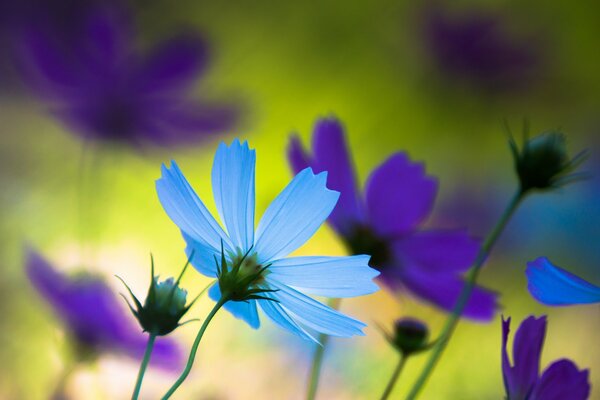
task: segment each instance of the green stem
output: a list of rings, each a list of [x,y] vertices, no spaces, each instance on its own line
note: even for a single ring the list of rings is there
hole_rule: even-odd
[[[197,350],[203,335],[209,324],[212,319],[217,312],[228,300],[226,296],[222,294],[221,298],[215,305],[206,318],[201,327],[192,346],[192,348],[185,369],[177,380],[169,390],[162,398],[162,400],[166,400],[170,398],[188,376],[192,368],[196,355]]]
[[[403,354],[400,354],[400,358],[398,363],[386,387],[384,392],[381,397],[381,400],[385,400],[389,398],[404,366],[408,358],[409,357]]]
[[[307,389],[307,400],[314,400],[317,392],[319,381],[325,350],[329,340],[329,336],[325,334],[321,333],[318,338],[318,340],[321,345],[317,345],[314,352]],[[341,303],[341,299],[329,298],[328,305],[334,309],[338,309]]]
[[[137,400],[140,392],[144,375],[150,360],[154,345],[156,337],[156,335],[151,333],[148,340],[144,356],[141,364],[136,383],[132,397],[132,400]]]
[[[447,345],[460,319],[462,313],[467,304],[475,285],[482,266],[494,245],[523,198],[527,192],[522,190],[518,190],[508,205],[503,214],[490,234],[482,246],[474,264],[469,271],[466,277],[466,282],[461,292],[458,300],[452,312],[449,316],[443,328],[439,338],[433,349],[428,361],[409,394],[406,400],[411,400],[415,399],[429,378]]]

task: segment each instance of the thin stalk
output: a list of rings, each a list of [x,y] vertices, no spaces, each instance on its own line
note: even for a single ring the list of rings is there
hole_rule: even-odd
[[[149,337],[144,355],[137,378],[136,384],[134,390],[132,397],[132,400],[137,400],[140,392],[145,372],[149,363],[154,346],[156,335],[151,333]]]
[[[466,278],[466,282],[461,292],[458,300],[452,312],[448,317],[439,338],[432,351],[428,361],[409,394],[406,400],[412,400],[416,398],[432,373],[448,343],[454,331],[467,304],[475,285],[480,271],[483,264],[500,235],[505,228],[508,222],[524,197],[526,192],[522,190],[518,190],[509,203],[507,207],[494,228],[487,238],[481,248],[474,264],[469,271]]]
[[[326,347],[329,340],[329,336],[322,333],[318,337],[319,345],[316,346],[312,362],[307,388],[307,400],[315,400],[316,395]],[[328,306],[337,310],[341,303],[341,299],[331,298],[328,301]]]
[[[162,398],[162,400],[166,400],[170,398],[185,380],[189,374],[192,368],[196,356],[197,350],[203,335],[209,324],[212,319],[217,312],[228,300],[228,298],[222,294],[221,298],[215,305],[206,318],[201,327],[198,333],[192,346],[191,350],[186,366],[184,370],[180,376],[174,384],[169,390]]]
[[[398,363],[386,387],[384,392],[381,397],[381,400],[385,400],[389,398],[398,379],[408,358],[409,357],[403,354],[400,354],[400,358]]]

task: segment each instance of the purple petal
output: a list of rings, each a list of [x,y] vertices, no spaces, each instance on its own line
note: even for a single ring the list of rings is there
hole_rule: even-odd
[[[539,376],[539,372],[540,358],[546,330],[546,317],[544,316],[537,318],[530,316],[522,322],[516,333],[513,345],[513,362],[514,366],[511,369],[511,386],[509,389],[509,398],[519,398],[528,396],[531,392]]]
[[[142,358],[148,338],[133,321],[133,317],[124,308],[122,302],[102,280],[88,276],[77,278],[70,278],[56,271],[49,263],[33,250],[26,249],[26,273],[33,285],[46,300],[63,323],[69,334],[86,346],[100,352],[112,352],[126,355],[138,359]],[[171,339],[161,339],[153,356],[155,365],[170,368],[180,366],[183,358],[179,348]]]
[[[505,320],[502,315],[502,368],[503,380],[506,394],[508,395],[512,393],[512,389],[514,386],[514,380],[512,370],[508,356],[507,347],[508,338],[510,331],[510,327],[511,319],[510,317]]]
[[[292,135],[288,147],[287,152],[288,160],[291,166],[293,173],[297,174],[304,169],[308,167],[312,166],[314,171],[314,163],[303,147],[300,138],[296,135]]]
[[[446,311],[452,311],[458,299],[464,285],[463,279],[459,276],[447,273],[432,273],[426,269],[422,269],[417,266],[403,265],[398,272],[391,272],[399,277],[402,283],[413,293],[418,297],[433,304]],[[487,289],[480,287],[475,287],[472,292],[466,307],[463,313],[463,317],[480,321],[488,321],[494,318],[497,308],[497,294]],[[388,270],[381,269],[382,276],[386,275]]]
[[[349,233],[353,226],[364,220],[362,206],[357,189],[354,168],[344,135],[344,130],[340,121],[333,117],[319,119],[314,128],[312,145],[314,153],[312,159],[304,152],[298,139],[293,136],[288,152],[288,156],[293,169],[297,173],[302,170],[301,166],[310,166],[316,173],[328,171],[328,188],[340,192],[340,198],[336,207],[328,219],[334,228],[342,235]]]
[[[437,182],[435,178],[426,175],[423,163],[412,163],[406,153],[397,153],[389,158],[380,166],[372,172],[366,184],[366,200],[369,217],[374,229],[382,236],[394,235],[401,235],[416,228],[431,212],[437,191]]]
[[[574,400],[583,400],[587,399],[590,393],[589,370],[579,370],[573,362],[567,359],[561,359],[553,363],[545,370],[537,384],[530,398],[532,400],[561,400],[565,399]]]
[[[447,231],[425,231],[415,233],[394,241],[393,248],[396,258],[402,260],[409,264],[418,264],[422,269],[430,271],[433,273],[450,272],[462,272],[469,268],[475,260],[480,248],[480,242],[469,236],[466,230],[451,230]]]
[[[140,90],[157,93],[165,91],[170,92],[190,89],[193,82],[205,69],[208,59],[208,50],[206,45],[197,35],[182,35],[169,40],[157,48],[142,61],[137,79]]]
[[[587,304],[600,302],[600,288],[561,268],[554,265],[545,257],[541,257],[529,263],[526,272],[528,280],[528,288],[533,297],[537,299],[541,303],[554,306],[561,306],[577,304]]]

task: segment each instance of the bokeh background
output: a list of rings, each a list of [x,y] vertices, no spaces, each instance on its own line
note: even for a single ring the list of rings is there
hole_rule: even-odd
[[[0,19],[0,332],[0,399],[47,399],[60,376],[68,346],[59,320],[25,277],[23,245],[27,242],[43,253],[60,271],[86,270],[105,277],[116,293],[123,291],[113,274],[121,275],[142,297],[148,285],[150,251],[162,276],[176,275],[185,262],[183,239],[160,206],[153,186],[162,163],[174,158],[213,211],[209,171],[218,141],[238,137],[257,149],[257,216],[292,177],[284,152],[292,131],[309,141],[315,118],[335,114],[345,123],[361,183],[373,168],[395,151],[407,150],[413,159],[425,161],[429,173],[438,177],[442,185],[430,226],[467,227],[476,235],[486,235],[516,186],[507,140],[505,121],[519,138],[525,118],[534,132],[559,128],[568,133],[570,150],[590,149],[587,180],[554,193],[529,197],[507,229],[483,273],[482,282],[501,293],[502,314],[513,317],[513,329],[527,314],[550,315],[542,366],[560,357],[572,358],[580,368],[591,368],[592,398],[600,399],[599,307],[593,306],[551,309],[538,304],[528,295],[524,273],[526,262],[542,255],[596,283],[600,282],[600,135],[600,53],[598,47],[600,6],[596,2],[524,1],[455,2],[335,1],[281,2],[261,1],[210,2],[157,0],[125,4],[133,14],[139,46],[148,46],[184,28],[197,30],[210,45],[210,64],[203,78],[192,89],[196,94],[237,104],[241,113],[234,128],[188,146],[132,146],[120,142],[87,141],[56,119],[23,77],[16,17],[5,11]],[[312,347],[266,321],[256,332],[224,311],[216,317],[204,338],[194,371],[176,399],[299,399],[303,396]],[[334,341],[327,354],[319,399],[369,399],[379,397],[397,359],[374,324],[388,325],[399,316],[415,316],[427,321],[435,336],[445,319],[443,314],[408,297],[383,292],[343,302],[343,310],[370,324],[365,337]],[[500,314],[489,324],[462,323],[423,395],[423,399],[498,399],[504,396],[500,365]],[[75,399],[123,399],[129,397],[139,363],[109,354],[71,374],[66,392]],[[344,255],[344,247],[326,225],[298,254]],[[177,374],[153,369],[144,383],[143,398],[154,398],[173,382]],[[411,359],[392,397],[403,398],[427,357]],[[203,289],[209,281],[191,269],[182,281],[192,295]],[[199,323],[180,328],[173,336],[188,350]],[[205,297],[190,312],[194,318],[203,318],[213,303]],[[0,7],[10,11],[12,2]]]

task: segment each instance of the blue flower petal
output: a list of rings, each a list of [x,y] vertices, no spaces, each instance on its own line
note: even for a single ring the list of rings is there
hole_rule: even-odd
[[[264,263],[284,257],[305,243],[323,223],[332,211],[339,197],[339,193],[326,188],[326,173],[314,174],[310,168],[306,168],[297,175],[269,206],[259,223],[256,234],[256,244],[255,248],[259,258],[259,262]]]
[[[346,257],[292,257],[274,261],[269,268],[269,280],[273,280],[306,293],[336,298],[341,297],[353,297],[373,293],[379,289],[372,279],[380,273],[367,265],[371,256],[363,255]]]
[[[346,337],[357,335],[364,335],[362,330],[366,325],[339,312],[285,285],[273,281],[269,281],[267,276],[268,283],[271,288],[279,290],[272,296],[281,302],[280,304],[290,317],[299,323],[313,330],[333,336]]]
[[[253,245],[254,239],[255,186],[255,150],[250,150],[246,141],[242,146],[237,138],[228,148],[222,141],[219,146],[214,159],[212,174],[212,184],[215,202],[220,216],[227,229],[229,235],[235,245],[244,253]]]
[[[156,181],[156,187],[159,199],[166,212],[175,224],[190,237],[198,242],[207,244],[220,252],[221,242],[227,250],[231,251],[234,249],[230,240],[223,230],[207,209],[183,175],[176,163],[172,160],[170,169],[163,165],[162,168],[162,177]]]
[[[600,302],[600,287],[594,285],[578,277],[559,267],[552,265],[546,257],[541,257],[529,263],[526,272],[528,279],[528,288],[533,297],[543,304],[555,306],[563,306],[577,304],[587,304]]]
[[[260,325],[260,321],[259,319],[255,300],[250,300],[246,302],[227,301],[223,307],[235,317],[244,321],[250,325],[254,329],[258,329]],[[215,283],[209,290],[209,296],[212,300],[217,301],[221,298],[221,292],[218,283]]]
[[[303,328],[293,320],[279,304],[273,301],[260,300],[258,303],[267,316],[275,323],[281,327],[306,340],[309,340],[318,343],[318,341]]]
[[[202,242],[196,241],[184,232],[182,230],[182,234],[187,244],[185,251],[191,265],[195,267],[202,274],[209,277],[217,277],[217,262],[220,262],[221,254],[220,250],[218,250]]]

